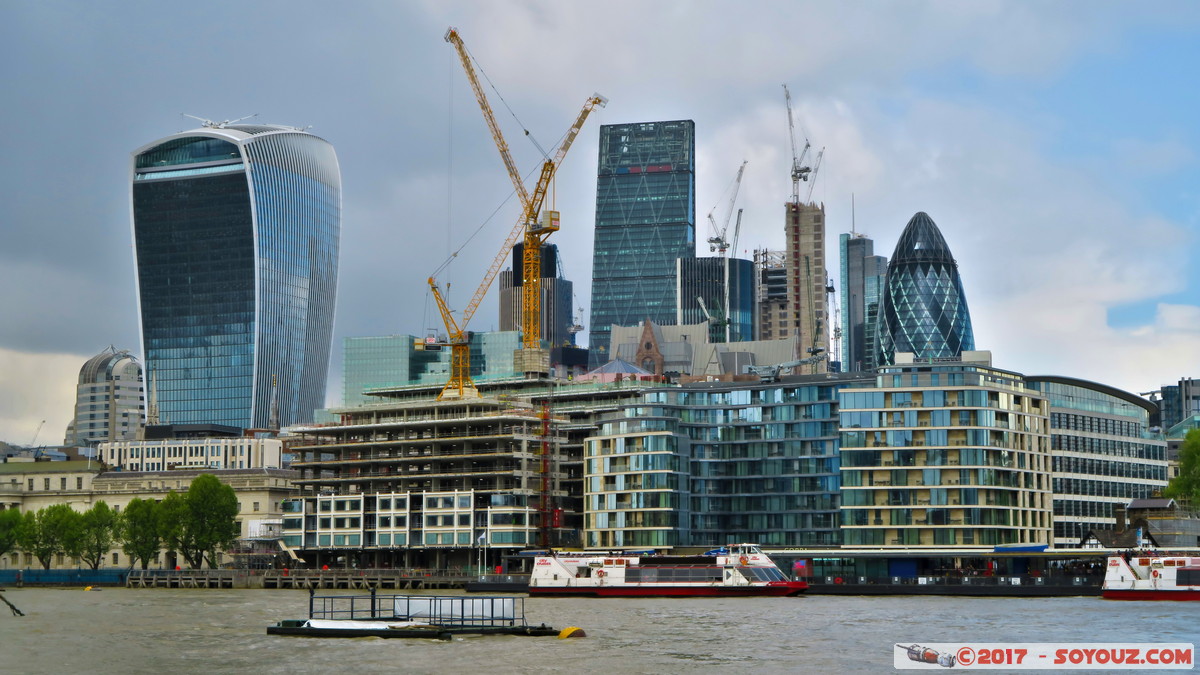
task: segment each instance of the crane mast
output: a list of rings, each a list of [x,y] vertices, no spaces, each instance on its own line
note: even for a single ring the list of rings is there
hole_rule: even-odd
[[[799,203],[799,182],[808,180],[808,174],[812,171],[804,163],[811,146],[806,138],[802,152],[797,153],[797,147],[790,92],[786,84],[784,84],[785,97],[793,161],[791,170],[792,188],[791,203],[795,204]]]
[[[726,255],[731,243],[726,239],[726,234],[733,211],[746,165],[749,161],[744,160],[739,168],[733,183],[731,196],[728,201],[727,209],[721,225],[719,227],[713,216],[716,206],[709,212],[708,216],[714,235],[707,240],[710,246],[710,252],[717,252],[722,256]]]
[[[565,137],[555,157],[543,164],[542,171],[534,190],[531,206],[526,210],[525,233],[523,250],[522,289],[522,328],[524,349],[539,349],[541,329],[541,248],[548,237],[559,228],[559,211],[547,211],[539,222],[537,211],[544,200],[549,183],[591,112],[596,108],[605,106],[608,100],[599,94],[593,94],[587,100]]]

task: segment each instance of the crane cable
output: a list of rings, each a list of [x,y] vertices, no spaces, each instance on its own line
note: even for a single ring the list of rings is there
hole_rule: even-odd
[[[468,48],[463,44],[463,48],[471,58],[475,68],[488,84],[507,110],[523,131],[525,136],[529,139],[542,155],[544,159],[549,159],[549,155],[517,116],[483,69]]]
[[[516,193],[514,188],[507,196],[496,208],[457,249],[450,253],[448,257],[438,266],[430,276],[435,277],[448,267],[451,263],[462,251],[515,195]],[[540,170],[540,166],[535,166],[524,177],[527,181],[532,175]],[[570,128],[559,137],[560,146],[570,132]]]

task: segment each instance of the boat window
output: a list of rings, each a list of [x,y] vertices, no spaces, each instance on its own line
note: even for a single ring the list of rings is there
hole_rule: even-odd
[[[744,575],[749,571],[757,581],[783,581],[785,580],[781,572],[776,567],[744,567],[739,569]]]
[[[1176,580],[1178,586],[1200,586],[1200,568],[1178,568]]]
[[[715,566],[656,567],[649,567],[631,566],[626,569],[625,578],[629,583],[677,582],[718,582],[722,580],[722,568]]]

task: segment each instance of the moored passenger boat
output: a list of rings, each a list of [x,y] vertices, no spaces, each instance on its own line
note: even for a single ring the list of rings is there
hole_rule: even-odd
[[[1102,593],[1103,598],[1130,600],[1200,600],[1200,557],[1140,554],[1136,555],[1113,556],[1108,559]]]
[[[619,553],[600,554],[559,552],[536,557],[530,578],[528,592],[535,597],[559,595],[608,597],[631,596],[666,596],[689,597],[712,596],[795,596],[807,589],[807,582],[788,580],[771,559],[754,544],[739,544],[700,555],[691,556]]]

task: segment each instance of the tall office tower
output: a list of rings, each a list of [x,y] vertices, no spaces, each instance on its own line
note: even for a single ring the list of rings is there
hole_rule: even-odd
[[[560,275],[558,249],[555,244],[543,244],[541,254],[541,331],[540,338],[554,348],[573,343],[572,327],[574,323],[572,309],[573,283]],[[521,269],[523,264],[523,241],[513,247],[512,269],[501,271],[499,280],[500,290],[500,332],[521,331],[523,306]]]
[[[757,280],[757,293],[756,297],[757,309],[757,340],[771,340],[789,337],[788,322],[787,269],[784,260],[785,252],[760,249],[754,251],[754,263]]]
[[[110,347],[87,361],[80,370],[73,421],[68,426],[64,443],[70,446],[96,446],[99,442],[135,439],[144,422],[145,404],[141,364],[127,351]]]
[[[340,171],[335,152],[327,141],[298,129],[273,125],[205,123],[202,128],[169,136],[139,148],[132,156],[131,193],[143,354],[148,377],[156,384],[159,419],[170,424],[211,423],[244,428],[262,428],[311,421],[314,410],[323,407],[331,343],[338,264],[341,205]]]
[[[600,131],[590,328],[591,365],[598,366],[610,360],[610,325],[638,325],[647,318],[659,324],[673,324],[676,316],[676,259],[695,257],[695,122],[683,120],[601,126]]]
[[[716,343],[749,341],[754,339],[755,320],[754,267],[750,260],[723,257],[677,258],[677,295],[679,299],[675,322],[678,326],[709,322],[709,341]]]
[[[1181,378],[1177,385],[1167,385],[1160,388],[1161,399],[1158,404],[1160,408],[1159,419],[1159,426],[1165,432],[1184,420],[1200,414],[1200,380],[1189,378]]]
[[[842,341],[842,352],[840,356],[845,372],[860,372],[874,370],[874,356],[873,344],[878,304],[887,269],[887,257],[873,255],[873,241],[865,235],[853,232],[840,234],[840,294]]]
[[[823,205],[800,202],[788,202],[786,206],[786,242],[784,263],[787,271],[787,307],[780,317],[788,326],[791,333],[800,335],[800,358],[828,352],[830,348],[826,289],[828,280],[825,264],[825,213]],[[827,372],[827,362],[821,362],[810,372]],[[839,355],[830,355],[835,360]]]
[[[919,359],[958,357],[963,351],[973,351],[975,345],[968,308],[956,263],[939,229],[927,214],[918,211],[910,220],[901,235],[887,268],[886,286],[880,307],[876,346],[876,366],[891,365],[896,352],[911,352]]]

